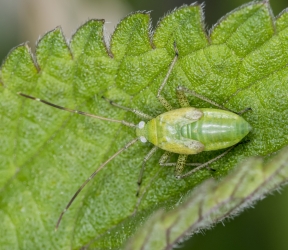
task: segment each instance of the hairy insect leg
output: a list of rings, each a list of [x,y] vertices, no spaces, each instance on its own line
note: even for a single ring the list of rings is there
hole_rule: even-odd
[[[159,161],[159,165],[163,167],[175,167],[177,166],[177,162],[167,162],[169,158],[172,153],[167,151],[162,155],[162,156]],[[202,163],[185,163],[185,166],[198,166],[202,165]]]
[[[181,179],[187,177],[200,170],[206,167],[206,169],[209,165],[210,164],[218,160],[223,157],[239,144],[239,143],[229,148],[224,152],[216,157],[210,160],[205,163],[204,163],[188,172],[183,175],[177,175],[176,177],[177,179]],[[215,172],[215,170],[210,168],[210,170],[214,170]]]
[[[217,103],[213,101],[206,97],[199,94],[194,91],[183,86],[178,86],[176,90],[176,91],[182,93],[180,92],[184,93],[182,94],[187,93],[200,99],[217,107],[221,109],[225,110],[238,114],[238,113],[225,107],[224,106]]]
[[[142,163],[142,167],[139,175],[137,183],[138,185],[138,189],[136,193],[136,196],[138,196],[140,191],[140,187],[142,182],[144,170],[145,170],[146,162],[151,158],[153,154],[157,151],[158,147],[154,146],[148,153],[144,158]]]
[[[175,176],[179,176],[183,171],[186,164],[186,163],[188,156],[189,155],[184,154],[180,154],[178,157],[178,158],[175,170]]]
[[[163,155],[160,157],[159,162],[160,167],[161,166],[165,166],[166,163],[172,153],[168,151],[165,151]]]
[[[136,109],[132,109],[118,104],[111,100],[103,96],[102,97],[102,98],[111,104],[111,105],[116,107],[133,113],[137,115],[142,118],[150,120],[154,118],[153,117],[144,113],[141,111]]]
[[[174,43],[175,56],[172,62],[171,63],[167,73],[163,81],[158,90],[157,97],[157,98],[159,101],[168,111],[173,109],[172,107],[169,103],[161,94],[162,91],[167,82],[172,71],[177,61],[178,57],[178,49],[177,51],[176,43]]]
[[[179,103],[182,108],[186,107],[190,107],[190,105],[184,91],[180,89],[179,90],[179,86],[176,90],[177,98]]]

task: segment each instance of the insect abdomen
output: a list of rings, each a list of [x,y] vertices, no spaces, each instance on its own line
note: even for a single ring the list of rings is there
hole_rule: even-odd
[[[202,143],[205,147],[204,151],[216,150],[228,147],[234,145],[240,141],[251,131],[251,126],[240,116],[231,112],[215,109],[198,109],[203,112],[203,116],[198,121],[185,125],[181,129],[181,133],[183,137],[191,139],[196,140]]]

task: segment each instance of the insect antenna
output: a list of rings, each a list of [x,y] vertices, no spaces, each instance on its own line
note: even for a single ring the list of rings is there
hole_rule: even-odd
[[[75,193],[68,203],[65,208],[61,213],[55,227],[56,232],[57,231],[63,216],[65,213],[69,208],[75,199],[78,195],[91,179],[93,179],[95,176],[101,169],[122,152],[127,149],[140,139],[138,138],[136,138],[134,139],[128,143],[103,163],[101,164],[99,168],[92,173],[89,178],[85,180],[85,181]]]
[[[136,127],[136,125],[132,123],[128,122],[124,120],[119,120],[108,118],[87,113],[82,111],[76,110],[71,109],[54,104],[45,100],[40,99],[20,92],[16,93],[28,99],[29,99],[40,102],[58,109],[63,110],[68,112],[90,117],[95,118],[100,120],[104,120],[110,122],[120,123],[126,126],[131,127]]]
[[[91,179],[93,179],[98,172],[102,169],[112,160],[122,152],[127,149],[139,140],[138,136],[128,143],[103,163],[101,164],[99,168],[92,173],[89,178],[85,180],[83,184],[80,187],[75,193],[68,203],[65,208],[61,213],[56,224],[55,229],[56,230],[57,230],[59,226],[63,216],[65,213],[69,208],[78,195]],[[136,125],[132,123],[128,122],[124,120],[119,120],[108,118],[87,113],[82,111],[76,110],[71,109],[54,104],[45,100],[40,99],[20,92],[16,93],[18,94],[29,99],[40,102],[58,109],[63,110],[68,112],[90,117],[95,118],[100,120],[104,120],[110,122],[120,123],[126,126],[131,127],[136,127]]]

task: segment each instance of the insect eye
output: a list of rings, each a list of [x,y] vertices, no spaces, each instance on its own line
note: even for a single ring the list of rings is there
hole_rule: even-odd
[[[146,143],[147,141],[147,140],[144,136],[140,136],[140,140],[142,143]]]
[[[138,129],[143,129],[145,126],[145,122],[144,121],[140,121],[138,127],[140,128]]]

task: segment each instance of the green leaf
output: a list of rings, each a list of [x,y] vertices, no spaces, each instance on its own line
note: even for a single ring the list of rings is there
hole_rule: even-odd
[[[206,181],[194,190],[185,198],[183,203],[175,209],[166,213],[160,210],[152,216],[128,243],[125,249],[129,249],[133,250],[140,249],[172,249],[174,245],[186,236],[196,232],[210,227],[215,223],[221,221],[225,218],[237,215],[245,208],[250,207],[258,200],[268,193],[287,182],[288,176],[288,169],[287,165],[288,159],[288,147],[285,147],[278,155],[273,157],[268,163],[263,163],[262,159],[258,157],[253,157],[238,165],[235,170],[218,183],[211,179]]]
[[[2,65],[0,73],[0,120],[0,207],[1,231],[0,245],[9,249],[65,249],[85,246],[95,249],[119,248],[143,223],[158,208],[170,209],[178,206],[179,200],[198,184],[211,177],[217,179],[225,176],[239,162],[249,156],[261,155],[269,158],[271,154],[287,145],[288,106],[287,102],[288,62],[288,16],[286,11],[275,20],[268,4],[264,1],[243,6],[223,18],[213,28],[208,36],[205,31],[202,10],[199,5],[185,6],[172,12],[161,20],[152,35],[150,28],[150,19],[147,13],[134,13],[123,19],[116,28],[108,49],[103,40],[103,20],[91,20],[79,28],[68,46],[59,27],[48,33],[38,42],[35,60],[25,43],[11,51]],[[120,125],[64,112],[19,96],[16,92],[23,92],[68,108],[73,108],[98,115],[137,123],[141,120],[135,115],[112,106],[101,98],[103,95],[119,104],[140,110],[155,117],[165,111],[156,98],[157,92],[174,57],[174,41],[179,51],[179,58],[164,90],[163,94],[173,107],[179,107],[174,88],[181,84],[235,111],[250,107],[254,110],[243,115],[254,128],[247,138],[250,142],[236,147],[227,156],[210,166],[218,171],[203,170],[183,180],[175,180],[173,168],[159,168],[158,161],[163,152],[159,151],[147,163],[139,199],[135,196],[137,189],[137,180],[144,156],[151,150],[151,145],[138,143],[124,152],[105,167],[80,194],[64,216],[58,231],[53,231],[60,213],[78,188],[91,173],[118,150],[135,137],[134,130]],[[204,152],[188,158],[192,162],[205,162],[222,152]],[[210,105],[193,97],[189,97],[190,104],[196,107],[210,107]],[[186,230],[179,226],[178,230]],[[175,155],[171,160],[177,160]]]

